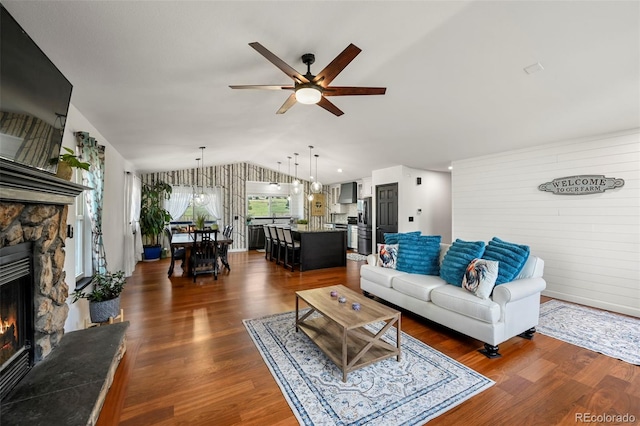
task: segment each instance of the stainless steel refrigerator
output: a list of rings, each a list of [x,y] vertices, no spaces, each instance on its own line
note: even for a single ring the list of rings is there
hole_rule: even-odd
[[[358,221],[358,253],[365,255],[372,254],[372,197],[367,197],[357,201]]]

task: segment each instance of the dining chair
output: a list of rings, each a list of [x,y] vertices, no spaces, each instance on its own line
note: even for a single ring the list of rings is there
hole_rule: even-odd
[[[171,246],[173,235],[171,228],[167,227],[163,230],[168,241],[169,249],[171,256],[171,262],[170,267],[168,272],[168,276],[171,277],[174,269],[175,260],[182,260],[181,267],[184,268],[185,254],[185,247],[179,247],[175,248]]]
[[[230,272],[230,268],[227,256],[228,252],[229,244],[225,243],[218,243],[218,256],[220,259],[223,266]],[[224,229],[222,234],[225,239],[231,239],[231,235],[234,229],[233,225],[225,225]]]
[[[294,265],[300,263],[300,242],[293,239],[292,232],[290,228],[283,228],[283,234],[285,242],[285,254],[284,267],[290,267],[292,272],[294,271]]]
[[[191,255],[191,269],[194,283],[198,275],[209,274],[213,274],[215,280],[217,280],[219,268],[218,265],[218,254],[217,231],[209,230],[196,230],[194,233],[194,242]],[[213,233],[213,239],[211,235]]]

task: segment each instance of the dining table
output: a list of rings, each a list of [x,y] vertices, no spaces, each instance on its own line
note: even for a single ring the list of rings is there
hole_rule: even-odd
[[[177,233],[172,235],[171,244],[172,253],[175,248],[185,248],[185,257],[186,271],[188,276],[191,276],[191,264],[190,260],[191,252],[194,243],[197,233]],[[214,240],[217,244],[218,248],[217,254],[219,260],[226,269],[231,271],[227,256],[228,248],[233,242],[233,239],[222,236],[218,237],[218,231],[213,231],[215,236]],[[172,256],[168,274],[169,278],[172,276],[174,268],[174,258]]]

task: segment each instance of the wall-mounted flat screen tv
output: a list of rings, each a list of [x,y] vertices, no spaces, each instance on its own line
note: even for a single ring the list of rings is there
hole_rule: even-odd
[[[72,91],[72,85],[0,3],[0,157],[29,166],[54,173],[58,166],[50,162],[60,154],[62,138]]]

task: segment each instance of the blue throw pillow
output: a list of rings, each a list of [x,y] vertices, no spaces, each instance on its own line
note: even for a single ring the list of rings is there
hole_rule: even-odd
[[[439,257],[441,236],[429,236],[405,235],[399,238],[398,258],[397,259],[396,269],[404,272],[428,275],[439,275]]]
[[[530,252],[529,246],[516,244],[504,241],[494,237],[488,244],[482,258],[488,260],[499,261],[499,269],[496,284],[497,285],[513,281],[519,274],[527,260]]]
[[[450,284],[461,287],[466,268],[473,259],[482,257],[486,244],[482,241],[473,242],[456,239],[450,247],[443,260],[440,270],[440,277]]]
[[[402,233],[384,233],[385,244],[399,244],[399,239],[405,237],[405,236],[409,237],[414,236],[420,236],[421,232],[419,231],[412,231],[414,232]]]

